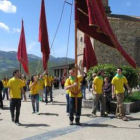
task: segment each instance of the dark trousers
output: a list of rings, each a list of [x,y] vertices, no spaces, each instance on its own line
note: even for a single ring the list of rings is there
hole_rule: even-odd
[[[3,108],[3,101],[2,96],[2,92],[0,92],[0,108]]]
[[[76,106],[75,101],[75,97],[69,97],[69,117],[70,121],[73,121],[74,119],[74,112],[76,116],[75,121],[78,122],[80,121],[81,112],[82,102],[82,97],[77,98],[77,110],[75,110],[75,104]]]
[[[66,93],[66,102],[67,100],[66,112],[69,113],[69,94]]]
[[[48,100],[48,94],[50,94],[50,101],[53,101],[52,96],[52,87],[50,86],[46,86],[45,89],[45,101],[47,104]]]
[[[8,88],[4,88],[3,91],[3,101],[5,97],[5,93],[7,97],[7,100],[9,100],[8,92]]]
[[[15,122],[19,122],[20,111],[21,103],[21,99],[11,99],[10,102],[10,110],[12,119],[15,119]],[[15,107],[16,109],[16,118],[14,115]]]
[[[105,97],[106,107],[106,112],[110,113],[111,109],[110,104],[111,100],[111,96],[107,96]]]

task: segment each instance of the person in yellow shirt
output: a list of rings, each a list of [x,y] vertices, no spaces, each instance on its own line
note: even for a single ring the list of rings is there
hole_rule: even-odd
[[[7,97],[7,100],[9,100],[8,91],[8,86],[7,88],[8,81],[7,77],[4,77],[4,79],[2,81],[4,87],[3,90],[3,101],[5,97],[5,93]]]
[[[118,68],[117,70],[117,74],[113,77],[111,84],[112,82],[112,97],[114,100],[116,94],[117,103],[116,114],[116,118],[123,119],[121,120],[126,121],[128,120],[125,116],[124,105],[123,107],[124,95],[124,85],[126,86],[129,91],[130,89],[130,93],[132,91],[128,84],[128,82],[125,76],[122,75],[122,68]]]
[[[50,77],[47,69],[42,75],[45,81],[45,102],[47,105],[48,101],[48,94],[50,94],[50,102],[53,102],[52,92],[52,88],[53,78],[51,75]]]
[[[44,84],[44,80],[40,74],[37,76],[39,77],[38,81],[39,87],[39,96],[41,101],[43,102],[44,101],[43,98]]]
[[[26,95],[26,87],[27,89],[26,84],[26,78],[24,74],[22,74],[21,77],[22,82],[23,86],[23,93],[22,94],[23,96],[22,99],[23,97],[25,102],[27,100]]]
[[[92,87],[93,89],[93,94],[94,96],[92,110],[93,110],[92,113],[93,117],[96,117],[96,110],[98,105],[98,101],[100,101],[101,106],[100,111],[101,109],[101,115],[102,117],[106,117],[108,115],[106,114],[105,113],[105,99],[103,93],[103,88],[102,90],[103,86],[103,80],[104,72],[103,70],[99,70],[97,73],[97,76],[94,78]]]
[[[75,112],[76,117],[75,119],[76,125],[80,125],[81,108],[82,104],[82,99],[81,86],[81,82],[83,78],[84,73],[83,72],[78,66],[76,66],[78,70],[79,70],[81,75],[80,75],[76,77],[75,70],[73,69],[72,68],[69,72],[69,76],[70,74],[69,78],[66,79],[65,84],[66,93],[69,95],[69,120],[70,120],[69,124],[72,125],[73,125],[74,115]],[[77,110],[76,107],[76,103],[75,98],[77,98]],[[77,77],[77,81],[76,79]]]
[[[36,110],[36,112],[39,116],[39,88],[38,79],[36,75],[34,75],[31,77],[31,81],[29,86],[30,90],[31,99],[33,111],[32,114],[35,113]],[[36,103],[36,108],[35,106]]]
[[[13,73],[13,78],[11,78],[8,82],[9,93],[10,105],[10,111],[11,113],[12,121],[15,122],[16,125],[20,125],[19,120],[20,112],[21,102],[21,98],[22,88],[23,88],[21,79],[19,79],[19,70],[15,70]],[[14,116],[14,113],[16,107],[16,116]]]

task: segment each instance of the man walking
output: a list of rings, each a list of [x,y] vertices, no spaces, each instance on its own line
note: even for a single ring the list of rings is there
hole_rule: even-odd
[[[15,122],[15,123],[18,127],[20,125],[19,121],[20,111],[21,104],[21,100],[22,86],[23,88],[22,84],[22,80],[20,79],[19,78],[19,70],[15,70],[13,73],[13,78],[10,79],[8,83],[9,92],[10,96],[9,95],[10,99],[10,109],[12,121]],[[14,116],[14,113],[16,107],[16,116]]]
[[[100,111],[101,109],[101,117],[105,117],[108,115],[106,114],[105,113],[105,107],[106,109],[105,99],[103,93],[103,80],[104,72],[103,70],[99,70],[97,73],[97,76],[94,78],[93,83],[93,87],[92,85],[93,90],[93,94],[94,96],[92,109],[93,109],[92,113],[93,117],[96,117],[96,112],[98,104],[98,101],[100,101],[101,107]]]
[[[66,92],[68,93],[69,97],[69,113],[70,125],[73,125],[74,115],[75,112],[76,117],[75,119],[76,125],[80,125],[81,108],[82,104],[82,99],[81,86],[81,82],[83,78],[84,73],[81,70],[77,65],[78,70],[79,70],[81,75],[80,75],[76,77],[76,74],[74,69],[71,69],[69,72],[69,76],[70,74],[69,78],[66,79],[65,86]],[[77,103],[77,108],[76,106]],[[76,79],[77,77],[77,81]],[[78,99],[75,99],[76,98]]]
[[[125,84],[127,88],[130,92],[132,91],[128,84],[128,82],[125,76],[122,75],[122,68],[118,68],[117,70],[117,74],[113,77],[111,84],[112,82],[112,98],[116,98],[115,97],[116,94],[117,103],[116,114],[116,118],[121,119],[124,121],[125,121],[129,120],[125,117],[124,105],[123,107],[124,95],[124,86]]]

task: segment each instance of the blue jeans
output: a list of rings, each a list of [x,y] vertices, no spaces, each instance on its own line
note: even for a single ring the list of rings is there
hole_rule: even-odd
[[[86,99],[86,85],[82,85],[81,88],[82,94],[82,98]]]
[[[66,112],[69,113],[69,94],[66,93],[66,102],[67,100]]]
[[[75,110],[75,97],[69,97],[69,115],[70,113],[69,117],[70,121],[73,121],[74,119],[74,112],[76,115],[75,121],[78,122],[80,121],[81,112],[82,102],[82,98],[81,97],[77,98],[77,110]]]
[[[5,97],[5,93],[7,97],[7,101],[9,99],[8,92],[8,88],[4,88],[3,91],[3,101]]]
[[[31,100],[32,104],[33,112],[37,111],[38,113],[39,109],[39,94],[34,94],[36,95],[31,95]],[[36,110],[35,107],[35,102],[36,104]]]
[[[50,94],[50,101],[53,101],[52,96],[52,87],[50,86],[46,86],[45,89],[45,101],[47,104],[48,100],[48,94]]]

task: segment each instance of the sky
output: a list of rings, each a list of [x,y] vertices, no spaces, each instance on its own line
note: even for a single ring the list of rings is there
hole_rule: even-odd
[[[21,22],[23,18],[24,24],[25,35],[26,41],[27,53],[29,54],[33,54],[38,56],[41,57],[40,44],[38,41],[39,25],[39,21],[41,4],[41,0],[0,0],[0,50],[5,51],[17,51],[20,36],[21,26]],[[68,34],[70,18],[71,6],[67,4],[65,4],[63,15],[58,32],[54,41],[53,45],[51,49],[51,54],[55,57],[66,57],[67,48]],[[46,15],[50,46],[51,46],[61,15],[63,4],[64,4],[64,0],[45,0]],[[109,0],[109,5],[111,8],[112,14],[118,14],[134,16],[139,16],[140,18],[140,0]],[[70,35],[70,37],[68,49],[68,53],[67,57],[72,58],[74,58],[74,24],[74,10],[73,10],[71,26]],[[66,0],[70,3],[72,3],[72,0]]]

